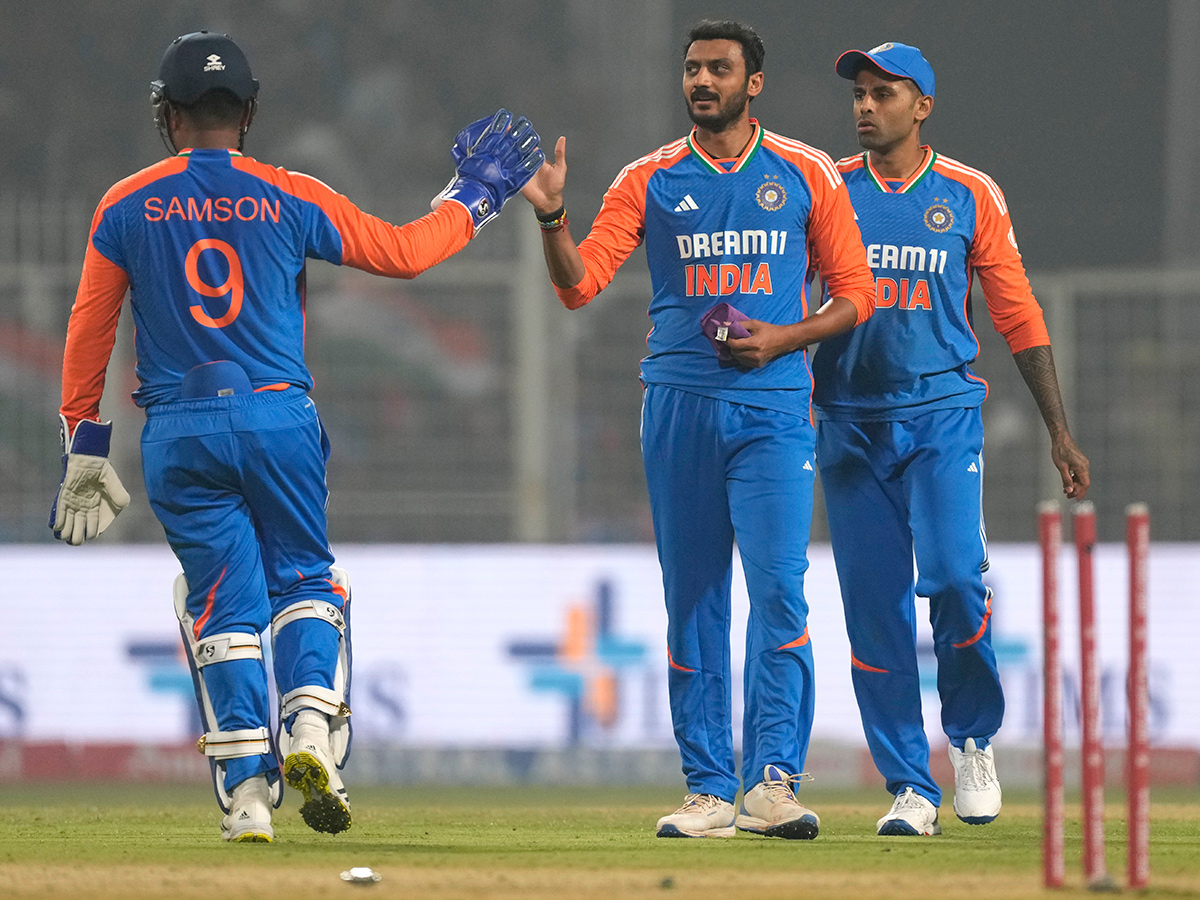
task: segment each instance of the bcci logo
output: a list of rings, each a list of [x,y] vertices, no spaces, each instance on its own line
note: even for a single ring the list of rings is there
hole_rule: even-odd
[[[945,204],[937,203],[927,209],[924,214],[924,223],[931,230],[937,233],[944,233],[952,227],[954,220],[953,212]]]
[[[894,42],[886,42],[868,51],[868,55],[873,55],[891,50],[894,46]]]
[[[778,182],[766,181],[758,188],[756,196],[757,203],[765,210],[774,212],[782,208],[786,201],[786,192]]]

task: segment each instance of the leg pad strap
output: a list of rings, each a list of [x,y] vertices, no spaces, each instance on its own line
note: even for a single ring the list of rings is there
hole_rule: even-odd
[[[331,623],[343,636],[345,631],[345,619],[341,610],[332,604],[322,600],[303,600],[288,606],[274,617],[272,621],[272,637],[277,636],[281,629],[295,621],[308,618],[316,618]]]
[[[209,664],[242,659],[262,659],[261,639],[258,635],[239,632],[227,632],[210,636],[196,641],[193,652],[196,668],[201,669]]]
[[[344,701],[342,692],[314,685],[297,687],[281,698],[281,718],[286,718],[304,708],[311,708],[335,717],[348,717],[352,712]]]
[[[227,731],[211,731],[202,736],[197,744],[197,749],[207,757],[219,760],[268,754],[272,752],[269,729],[265,727],[254,729],[247,729]]]

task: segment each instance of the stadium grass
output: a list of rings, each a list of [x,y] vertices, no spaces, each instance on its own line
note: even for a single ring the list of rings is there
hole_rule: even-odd
[[[276,843],[229,845],[219,839],[219,813],[209,792],[200,787],[16,785],[0,791],[0,898],[96,898],[100,900],[260,898],[391,898],[410,900],[469,898],[599,900],[635,898],[848,898],[858,900],[881,895],[1004,898],[1047,896],[1041,887],[1039,797],[1009,792],[1001,818],[987,827],[969,827],[954,818],[948,799],[942,809],[943,835],[935,838],[883,838],[873,835],[875,821],[888,807],[884,793],[805,788],[802,796],[822,817],[821,835],[814,842],[793,842],[741,834],[731,839],[655,840],[653,822],[680,803],[682,790],[614,788],[351,787],[355,826],[342,836],[319,835],[304,827],[291,795],[276,816]],[[1156,789],[1152,806],[1152,884],[1145,897],[1200,897],[1200,789]],[[1050,896],[1091,896],[1081,888],[1079,804],[1067,803],[1067,888]],[[1120,796],[1109,796],[1109,868],[1119,883],[1124,881],[1124,820]],[[338,876],[353,866],[369,866],[384,877],[376,886],[347,885]]]

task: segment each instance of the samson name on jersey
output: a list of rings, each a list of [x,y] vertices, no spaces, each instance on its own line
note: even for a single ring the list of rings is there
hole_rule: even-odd
[[[860,323],[873,312],[873,290],[845,186],[828,155],[768,131],[752,119],[753,137],[737,159],[716,161],[703,150],[692,133],[626,166],[610,187],[589,234],[579,245],[586,275],[577,286],[556,289],[564,305],[577,309],[609,285],[617,269],[644,240],[654,293],[648,308],[653,325],[640,371],[643,382],[672,386],[703,395],[808,416],[812,381],[806,351],[788,354],[759,369],[722,368],[699,327],[703,313],[723,300],[752,318],[775,324],[797,323],[810,312],[806,278],[810,268],[821,268],[834,296],[843,296],[855,303]]]
[[[141,385],[133,396],[141,407],[177,399],[183,377],[192,367],[217,360],[234,360],[247,371],[255,390],[313,387],[304,359],[306,258],[317,258],[392,277],[411,278],[465,246],[474,233],[470,215],[460,203],[447,203],[417,221],[398,227],[365,213],[315,178],[269,166],[227,149],[196,149],[168,158],[114,185],[102,200],[94,216],[81,279],[69,325],[64,363],[62,411],[72,428],[82,418],[96,418],[122,301],[128,289],[136,327],[137,374]]]
[[[1003,194],[991,177],[926,148],[922,164],[904,183],[884,181],[870,164],[869,152],[837,162],[847,186],[875,280],[875,315],[860,327],[821,343],[812,362],[816,381],[814,401],[820,417],[832,420],[901,420],[930,410],[979,406],[987,396],[987,385],[969,367],[980,351],[969,310],[971,279],[978,273],[992,322],[1014,352],[1049,343],[1042,312],[1029,287]]]

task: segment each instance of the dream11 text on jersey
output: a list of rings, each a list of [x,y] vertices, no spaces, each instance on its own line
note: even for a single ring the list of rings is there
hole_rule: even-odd
[[[783,255],[787,240],[787,230],[728,230],[717,232],[675,235],[681,259],[747,254],[768,255]],[[772,295],[771,279],[769,263],[759,262],[752,276],[752,263],[735,264],[685,265],[685,296],[693,296],[762,293]]]

